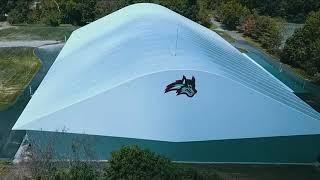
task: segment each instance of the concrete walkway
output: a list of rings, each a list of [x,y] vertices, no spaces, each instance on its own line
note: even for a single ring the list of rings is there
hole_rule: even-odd
[[[0,30],[5,29],[11,28],[15,26],[11,26],[8,22],[0,22]]]
[[[54,44],[62,43],[60,41],[50,40],[27,40],[23,41],[19,40],[12,40],[14,41],[8,40],[0,40],[0,48],[7,47],[37,47],[45,45]]]

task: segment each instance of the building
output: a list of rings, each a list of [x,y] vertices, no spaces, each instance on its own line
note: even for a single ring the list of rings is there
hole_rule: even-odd
[[[137,144],[167,156],[175,161],[202,162],[269,163],[314,163],[320,154],[320,114],[292,93],[292,90],[278,80],[219,36],[214,32],[162,6],[142,3],[129,6],[74,31],[34,95],[13,128],[15,130],[28,130],[28,138],[45,144],[47,135],[59,142],[57,149],[60,154],[66,154],[74,136],[84,137],[95,153],[97,159],[109,159],[111,151],[128,144]]]

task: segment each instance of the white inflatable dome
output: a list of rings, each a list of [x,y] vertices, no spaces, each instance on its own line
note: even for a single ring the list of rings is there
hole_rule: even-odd
[[[142,3],[129,6],[74,31],[34,95],[13,128],[15,130],[67,131],[73,133],[83,133],[96,135],[176,142],[198,141],[263,137],[320,134],[320,117],[318,113],[291,92],[288,88],[243,55],[231,45],[214,32],[160,5]]]

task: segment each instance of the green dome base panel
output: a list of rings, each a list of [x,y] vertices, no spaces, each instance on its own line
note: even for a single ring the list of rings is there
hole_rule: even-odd
[[[220,140],[189,142],[170,142],[147,140],[128,138],[100,136],[66,133],[38,131],[27,131],[27,140],[22,144],[30,143],[32,149],[36,151],[38,149],[42,151],[50,150],[54,158],[63,160],[65,159],[78,158],[84,160],[108,160],[111,156],[111,152],[119,149],[123,146],[130,145],[137,145],[167,157],[173,161],[186,162],[211,163],[246,163],[259,164],[263,163],[290,164],[308,164],[315,163],[320,156],[320,135],[305,135],[278,137],[252,138],[240,139]]]

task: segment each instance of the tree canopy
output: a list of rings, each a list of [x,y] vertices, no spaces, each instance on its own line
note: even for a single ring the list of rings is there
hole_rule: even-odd
[[[277,20],[273,18],[266,16],[261,16],[253,15],[253,19],[254,25],[252,25],[252,28],[251,33],[248,33],[248,37],[249,36],[261,43],[262,47],[273,53],[277,53],[281,44],[282,36],[282,26],[283,24],[281,20]]]
[[[235,1],[229,1],[229,2],[221,4],[219,8],[219,18],[227,27],[231,29],[235,29],[238,25],[239,26],[242,21],[250,12],[246,7]]]
[[[239,0],[239,2],[247,7],[251,10],[256,10],[260,15],[264,15],[274,17],[281,17],[285,19],[290,22],[303,23],[310,12],[318,10],[320,7],[320,1],[318,0]]]
[[[5,12],[9,14],[9,21],[12,23],[43,23],[55,26],[60,24],[60,23],[77,25],[81,26],[113,12],[119,9],[132,4],[144,2],[155,3],[162,5],[188,18],[205,25],[209,23],[208,14],[205,10],[205,6],[200,6],[202,0],[174,0],[176,1],[168,0],[41,0],[36,2],[32,0],[0,0],[4,7],[0,9],[0,15],[4,16]]]
[[[281,61],[303,69],[311,76],[315,79],[313,80],[320,82],[320,23],[320,9],[319,11],[311,13],[309,17],[307,18],[305,26],[294,33],[292,37],[287,40],[284,48],[281,55]]]

